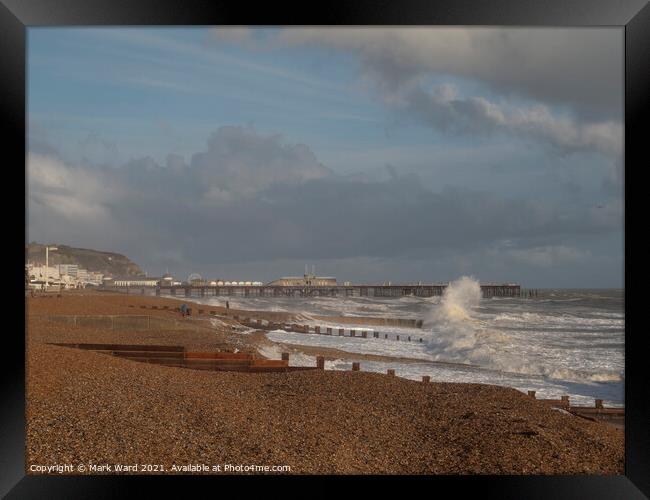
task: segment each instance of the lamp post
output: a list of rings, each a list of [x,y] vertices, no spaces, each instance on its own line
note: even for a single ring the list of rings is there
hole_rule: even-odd
[[[55,247],[46,246],[46,288],[49,287],[49,251],[54,251],[59,250],[57,249],[59,248]]]

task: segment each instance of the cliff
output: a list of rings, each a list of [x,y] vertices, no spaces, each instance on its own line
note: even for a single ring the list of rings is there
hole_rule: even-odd
[[[135,276],[144,274],[137,264],[133,262],[127,257],[117,253],[101,251],[91,249],[77,248],[59,244],[50,244],[50,246],[56,246],[58,250],[49,252],[49,260],[50,266],[55,266],[59,264],[76,264],[80,267],[94,272],[100,272],[105,275],[116,276]],[[41,265],[45,263],[45,245],[37,243],[31,243],[26,246],[26,261]]]

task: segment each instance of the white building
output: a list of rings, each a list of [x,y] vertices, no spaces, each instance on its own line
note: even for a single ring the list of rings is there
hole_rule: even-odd
[[[128,287],[126,286],[157,287],[161,279],[161,278],[148,277],[128,277],[124,278],[114,278],[113,283],[115,286]]]
[[[61,276],[57,267],[48,267],[41,265],[28,264],[26,267],[27,273],[28,286],[31,288],[40,289],[47,284],[51,286],[65,288],[69,288],[75,286],[70,283],[74,278],[67,276]]]
[[[60,274],[58,268],[51,266],[47,268],[43,265],[33,265],[33,263],[30,267],[28,264],[28,271],[30,280],[47,281],[51,282],[55,280],[58,281],[60,278]]]
[[[89,275],[89,281],[94,284],[98,285],[102,283],[103,277],[103,273],[97,272],[90,272]]]
[[[79,269],[77,264],[59,264],[58,268],[59,270],[60,275],[65,275],[75,277],[77,277]]]
[[[48,270],[44,265],[37,265],[33,263],[27,263],[26,267],[28,280],[37,284],[37,288],[43,283],[48,282],[52,285],[60,286],[62,288],[83,288],[86,284],[101,285],[103,278],[103,273],[90,271],[85,269],[81,269],[75,264],[62,264],[55,266],[50,266]]]

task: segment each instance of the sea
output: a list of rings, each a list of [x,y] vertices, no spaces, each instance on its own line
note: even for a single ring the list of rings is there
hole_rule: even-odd
[[[572,405],[593,405],[595,399],[602,399],[606,406],[624,407],[624,289],[542,289],[533,297],[502,297],[482,298],[478,281],[466,276],[450,283],[442,296],[428,298],[409,296],[398,298],[361,297],[263,298],[228,297],[231,307],[252,310],[283,311],[299,314],[301,324],[319,325],[337,332],[338,328],[368,330],[368,338],[328,335],[309,335],[281,330],[268,331],[266,335],[274,344],[264,355],[279,358],[284,344],[333,348],[347,353],[382,355],[382,361],[361,360],[361,370],[386,373],[389,368],[394,369],[397,376],[417,380],[426,374],[434,381],[491,384],[515,388],[524,392],[534,390],[538,398],[558,399],[568,394]],[[352,325],[347,322],[316,320],[314,316],[422,319],[422,328],[364,325],[362,320]],[[345,358],[326,362],[326,369],[349,370],[353,359]],[[226,297],[194,297],[193,301],[213,305],[225,305]],[[315,363],[313,357],[302,355],[292,356],[291,364]],[[378,332],[378,339],[371,332]]]

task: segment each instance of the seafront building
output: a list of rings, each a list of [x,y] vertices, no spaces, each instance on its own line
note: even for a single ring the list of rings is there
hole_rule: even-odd
[[[315,273],[306,273],[301,277],[283,277],[268,283],[267,286],[337,286],[337,281],[335,277],[316,276]]]
[[[75,277],[77,277],[79,269],[78,265],[76,264],[59,264],[58,267],[59,272],[61,275],[65,275]]]
[[[158,286],[163,277],[153,277],[132,276],[126,277],[105,278],[103,283],[120,287],[154,287]]]
[[[94,286],[98,286],[102,284],[103,274],[86,270],[75,265],[67,264],[45,267],[47,266],[28,262],[25,267],[25,274],[26,284],[31,288],[39,289],[48,284],[64,289],[75,288],[83,288],[89,285]]]

